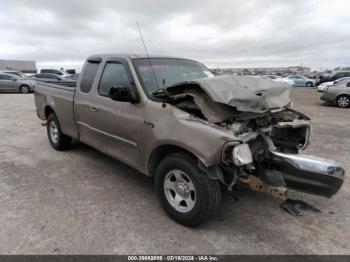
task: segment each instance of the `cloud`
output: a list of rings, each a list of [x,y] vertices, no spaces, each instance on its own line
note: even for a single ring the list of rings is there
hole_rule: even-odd
[[[318,69],[322,67],[350,66],[350,15],[350,3],[346,0],[325,1],[327,0],[294,1],[272,0],[228,1],[224,0],[208,1],[193,0],[189,1],[179,0],[175,1],[153,0],[144,1],[88,0],[52,1],[32,0],[1,0],[0,5],[0,58],[17,59],[34,59],[40,64],[51,65],[79,65],[89,54],[110,52],[121,53],[144,53],[136,25],[136,20],[140,25],[150,53],[175,55],[197,59],[211,67],[223,66],[228,67],[286,66],[303,64]]]

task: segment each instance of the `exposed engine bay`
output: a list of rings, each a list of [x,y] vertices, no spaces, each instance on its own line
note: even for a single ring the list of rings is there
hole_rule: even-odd
[[[253,190],[262,192],[282,199],[286,198],[287,188],[327,197],[334,195],[340,188],[343,182],[345,171],[338,163],[324,159],[308,156],[298,155],[299,151],[304,149],[308,145],[311,131],[311,125],[309,117],[290,108],[291,104],[289,97],[290,87],[284,85],[279,88],[275,86],[271,89],[267,87],[269,83],[264,83],[264,89],[255,89],[249,84],[250,80],[246,83],[239,83],[236,89],[232,89],[232,83],[237,84],[233,79],[223,78],[219,80],[219,87],[215,86],[215,80],[201,80],[177,84],[166,89],[167,96],[172,98],[170,103],[191,115],[193,119],[231,131],[236,140],[226,144],[222,152],[222,163],[221,167],[223,171],[221,182],[228,186],[229,191],[237,184],[245,185]]]

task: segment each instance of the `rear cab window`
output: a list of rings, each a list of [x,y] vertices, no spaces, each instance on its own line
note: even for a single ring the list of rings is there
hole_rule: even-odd
[[[92,59],[88,60],[81,79],[80,88],[81,92],[85,93],[89,93],[91,89],[99,66],[102,59],[100,58],[96,58],[98,59]]]

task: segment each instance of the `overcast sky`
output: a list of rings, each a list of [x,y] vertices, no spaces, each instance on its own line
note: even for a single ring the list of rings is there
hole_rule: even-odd
[[[148,48],[149,53],[174,55],[196,59],[211,67],[268,67],[298,65],[310,66],[314,69],[331,68],[338,66],[350,66],[350,1],[294,0],[289,1],[285,0],[224,0],[209,1],[201,0],[151,0],[145,1],[92,0],[46,1],[36,0],[0,0],[0,59],[29,59],[36,60],[39,66],[79,66],[89,54],[110,52],[145,53],[135,24],[138,21]]]

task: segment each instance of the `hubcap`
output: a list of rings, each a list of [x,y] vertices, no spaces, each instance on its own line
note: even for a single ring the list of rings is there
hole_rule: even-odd
[[[51,121],[49,125],[50,136],[53,143],[57,144],[58,140],[58,129],[56,123],[53,121]]]
[[[28,93],[29,92],[29,88],[27,86],[23,86],[21,89],[22,93]]]
[[[184,172],[175,169],[168,172],[165,177],[164,182],[164,189],[165,195],[168,201],[173,208],[182,213],[186,213],[192,210],[196,202],[196,191],[193,183],[189,177]]]
[[[349,106],[349,102],[350,102],[349,98],[345,96],[343,96],[339,98],[338,101],[338,105],[341,107],[347,107]]]

